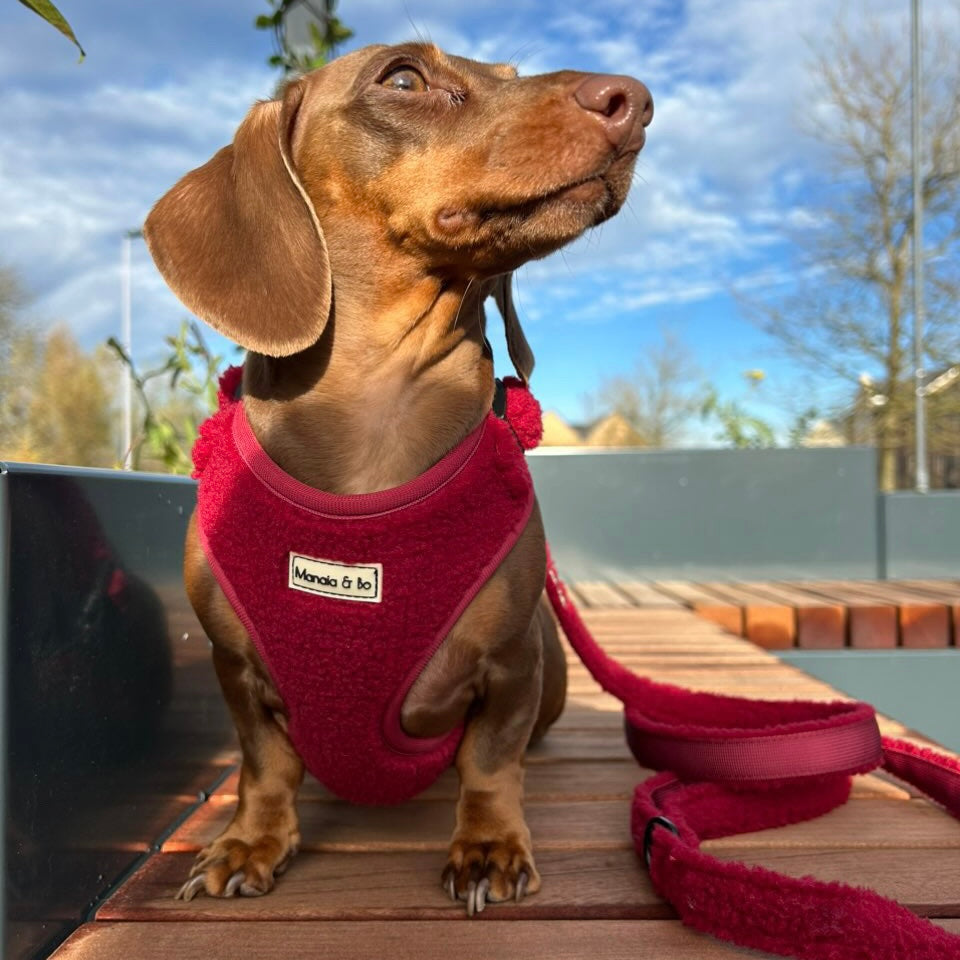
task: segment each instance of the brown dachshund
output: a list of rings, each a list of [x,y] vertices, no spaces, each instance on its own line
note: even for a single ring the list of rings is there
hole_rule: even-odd
[[[647,87],[628,77],[564,72],[521,78],[511,66],[479,64],[419,43],[364,48],[288,84],[280,99],[254,105],[229,145],[171,189],[151,211],[144,234],[164,279],[189,309],[249,351],[243,370],[243,409],[260,446],[285,473],[317,490],[346,495],[384,491],[417,478],[469,435],[490,412],[495,386],[483,312],[484,298],[494,294],[504,317],[510,358],[525,381],[534,363],[510,299],[510,272],[525,262],[552,252],[618,212],[626,197],[653,108]],[[545,574],[544,531],[535,505],[524,531],[413,683],[399,717],[409,737],[436,737],[466,723],[455,763],[461,780],[455,826],[442,884],[472,914],[490,902],[521,898],[541,886],[522,807],[524,749],[560,715],[565,697],[565,661],[551,616],[541,600]],[[186,591],[213,645],[214,666],[237,728],[243,755],[238,806],[230,826],[202,852],[179,897],[265,894],[300,846],[295,800],[304,768],[287,735],[287,711],[246,630],[217,582],[199,542],[195,514],[186,540]]]

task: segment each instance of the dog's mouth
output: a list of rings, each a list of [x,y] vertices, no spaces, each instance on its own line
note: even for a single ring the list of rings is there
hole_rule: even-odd
[[[481,211],[481,219],[490,219],[498,216],[524,220],[553,206],[594,206],[612,198],[609,185],[603,174],[596,174],[519,203],[491,207]]]
[[[479,203],[473,206],[443,208],[436,216],[436,225],[442,233],[452,237],[459,236],[493,223],[505,223],[516,226],[537,218],[540,214],[553,215],[567,213],[572,221],[579,223],[579,231],[602,222],[618,211],[626,195],[622,174],[623,168],[631,168],[636,156],[635,152],[629,155],[618,156],[600,171],[542,192],[523,200],[497,203]],[[629,187],[629,174],[625,186]]]

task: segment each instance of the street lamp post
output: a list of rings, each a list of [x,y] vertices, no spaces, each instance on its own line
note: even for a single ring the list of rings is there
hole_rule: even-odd
[[[126,231],[122,239],[121,262],[121,337],[122,345],[128,359],[132,362],[131,286],[131,255],[132,241],[143,236],[142,230],[138,228]],[[125,470],[132,470],[133,414],[133,370],[127,366],[124,372],[122,398],[123,419],[122,464]]]
[[[912,265],[913,269],[913,346],[915,393],[915,490],[921,494],[929,491],[926,440],[925,379],[923,337],[924,333],[924,280],[923,201],[921,160],[922,140],[921,39],[921,23],[920,0],[912,0],[911,15],[912,50],[912,129],[911,152],[913,199]]]

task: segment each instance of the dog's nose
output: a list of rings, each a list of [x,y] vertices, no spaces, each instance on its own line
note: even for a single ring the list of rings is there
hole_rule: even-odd
[[[628,76],[610,75],[595,75],[587,78],[573,92],[574,98],[582,108],[599,116],[611,145],[623,151],[638,150],[643,146],[645,138],[644,128],[651,122],[653,115],[653,101],[648,88],[642,83]]]

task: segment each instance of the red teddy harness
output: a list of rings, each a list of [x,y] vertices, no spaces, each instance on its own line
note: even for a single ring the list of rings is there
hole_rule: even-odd
[[[412,740],[399,729],[399,709],[410,685],[467,604],[516,540],[533,506],[532,484],[517,442],[529,449],[539,440],[539,409],[525,389],[507,388],[508,425],[493,415],[433,469],[408,485],[372,496],[332,497],[303,486],[282,472],[259,447],[233,394],[240,372],[230,370],[222,382],[221,410],[204,425],[193,455],[200,481],[198,512],[201,536],[212,566],[269,668],[290,709],[290,734],[311,772],[346,799],[383,803],[406,798],[429,784],[452,759],[462,731],[434,740]],[[632,814],[633,842],[648,866],[655,888],[672,903],[684,923],[744,946],[815,960],[960,960],[960,938],[867,890],[781,876],[766,870],[717,861],[699,849],[700,840],[809,819],[846,801],[851,775],[881,765],[960,816],[960,761],[879,735],[872,708],[860,703],[763,702],[692,692],[634,675],[604,653],[583,624],[549,558],[546,591],[567,638],[599,685],[624,702],[628,743],[641,765],[668,770],[636,786]],[[331,566],[302,564],[297,575],[298,536],[341,522],[351,540],[332,540],[349,571],[350,587]],[[408,639],[398,640],[383,630],[373,635],[350,611],[381,608],[412,627]],[[404,563],[418,575],[393,594],[392,568]],[[258,569],[242,559],[253,551],[267,557],[263,584],[249,579]],[[419,528],[428,507],[448,529],[427,535]],[[396,517],[397,541],[379,541],[378,528]],[[320,638],[311,601],[324,603]],[[267,596],[287,601],[274,614],[266,603]],[[233,588],[239,582],[250,594],[242,606]],[[256,627],[268,626],[268,643]],[[296,596],[309,585],[311,597]],[[358,595],[344,602],[343,590]]]
[[[290,738],[309,771],[340,798],[359,803],[399,803],[429,786],[453,760],[463,729],[435,739],[409,738],[400,727],[400,710],[407,691],[450,629],[517,540],[530,515],[534,501],[532,484],[520,444],[509,424],[492,414],[447,456],[420,477],[397,488],[370,495],[336,496],[310,488],[284,473],[257,443],[236,393],[240,372],[237,368],[221,380],[220,410],[203,425],[193,456],[199,481],[197,520],[201,543],[216,577],[249,634],[288,709]],[[530,396],[515,386],[508,391],[508,406],[516,407],[515,393]]]

